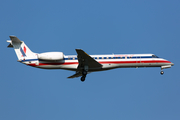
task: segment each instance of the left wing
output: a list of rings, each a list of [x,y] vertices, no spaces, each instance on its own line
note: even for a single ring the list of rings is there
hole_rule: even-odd
[[[82,72],[78,72],[80,71],[76,72],[74,75],[67,77],[70,78],[74,78],[82,76]],[[89,74],[91,72],[86,73]]]
[[[69,78],[73,78],[77,77],[82,76],[82,73],[81,72],[77,72],[73,75],[68,77]]]

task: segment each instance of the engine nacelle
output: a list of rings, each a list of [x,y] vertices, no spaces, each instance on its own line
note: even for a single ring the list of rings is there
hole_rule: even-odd
[[[38,59],[44,60],[48,60],[46,61],[51,60],[63,60],[64,59],[64,55],[63,52],[46,52],[44,53],[38,54]]]

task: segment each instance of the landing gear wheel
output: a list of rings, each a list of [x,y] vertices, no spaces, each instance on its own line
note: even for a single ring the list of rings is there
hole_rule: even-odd
[[[162,75],[165,73],[162,71],[159,73]]]
[[[82,75],[81,80],[83,83],[85,81],[85,77],[87,76],[83,76]]]
[[[82,73],[81,81],[84,82],[87,74],[87,70],[85,68],[84,70],[83,68]]]

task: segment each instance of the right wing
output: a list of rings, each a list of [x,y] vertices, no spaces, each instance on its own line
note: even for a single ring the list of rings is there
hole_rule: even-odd
[[[80,49],[76,49],[76,51],[78,55],[77,54],[79,64],[78,67],[78,69],[84,69],[85,66],[88,66],[88,68],[101,68],[102,66],[102,65],[90,56],[85,52],[84,51]],[[81,71],[77,71],[74,75],[67,77],[69,78],[73,78],[77,77],[82,76],[82,72]]]
[[[78,55],[77,58],[78,56],[78,60],[79,64],[78,68],[84,68],[84,66],[88,66],[88,68],[101,68],[102,66],[102,65],[90,56],[85,52],[84,51],[80,49],[76,49],[76,51]]]

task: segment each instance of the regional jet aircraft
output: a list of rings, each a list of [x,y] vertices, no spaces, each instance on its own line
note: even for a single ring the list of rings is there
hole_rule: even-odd
[[[101,55],[89,55],[81,49],[76,49],[77,55],[64,55],[63,52],[55,52],[35,53],[30,50],[25,44],[24,42],[20,40],[15,36],[10,36],[11,40],[7,40],[7,42],[11,43],[7,46],[9,47],[13,47],[18,58],[18,61],[27,65],[34,67],[46,69],[63,69],[68,70],[75,71],[74,75],[67,77],[70,78],[81,77],[81,81],[84,81],[88,73],[98,71],[108,70],[116,68],[128,68],[132,67],[136,68],[141,67],[161,67],[161,72],[159,72],[163,75],[164,74],[163,69],[168,68],[169,68],[174,65],[173,63],[169,61],[162,58],[160,58],[153,54],[121,54]]]

